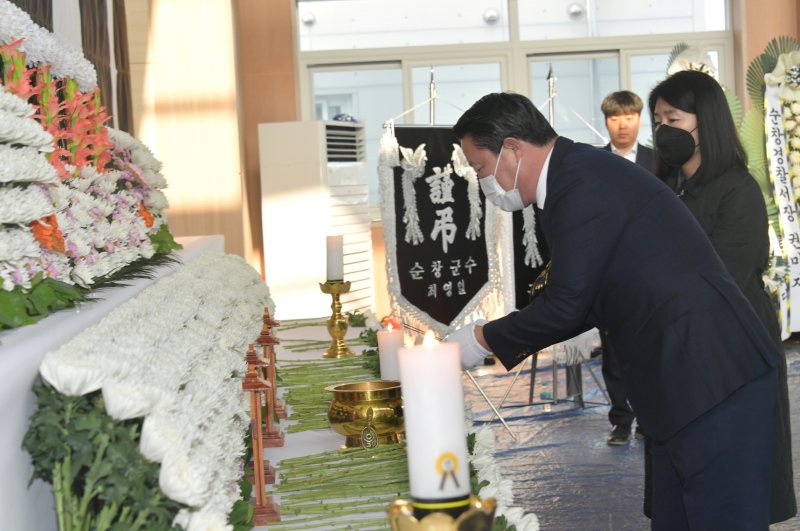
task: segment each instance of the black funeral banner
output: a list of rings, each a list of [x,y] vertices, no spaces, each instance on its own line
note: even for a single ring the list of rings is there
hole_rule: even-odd
[[[515,305],[518,310],[525,307],[531,299],[531,291],[535,280],[545,267],[550,258],[550,253],[542,232],[539,214],[531,207],[527,207],[530,211],[515,211],[512,216],[512,233],[514,257],[513,263],[514,273],[514,283]],[[525,216],[528,216],[528,224],[533,219],[535,223],[533,228],[535,240],[531,239],[530,227],[526,229]],[[535,242],[538,249],[538,256],[534,250],[527,247]]]
[[[445,326],[450,326],[489,280],[486,233],[485,199],[474,178],[471,191],[469,180],[459,175],[456,161],[453,160],[454,148],[458,143],[450,127],[416,126],[396,126],[395,133],[400,149],[399,165],[394,168],[394,207],[395,255],[396,271],[402,297],[418,309]]]

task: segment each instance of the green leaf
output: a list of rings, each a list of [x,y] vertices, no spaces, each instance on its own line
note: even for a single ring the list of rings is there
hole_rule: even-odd
[[[765,61],[763,53],[761,56],[755,58],[749,65],[746,75],[746,83],[748,95],[753,106],[763,112],[764,108],[764,97],[765,83],[764,78],[765,74],[764,61]]]
[[[779,36],[772,39],[767,45],[764,53],[777,61],[777,59],[780,55],[800,49],[800,44],[795,38],[788,36]]]
[[[348,318],[348,324],[353,327],[362,327],[366,326],[366,315],[357,310],[350,312],[345,312],[345,314]]]
[[[674,61],[677,57],[679,55],[689,48],[689,45],[685,42],[678,42],[672,49],[668,58],[667,65],[665,71],[669,70],[670,67]]]
[[[182,249],[184,247],[175,241],[169,230],[168,225],[165,223],[160,226],[158,231],[150,237],[151,242],[153,245],[156,253],[168,253],[174,250]]]
[[[734,92],[731,90],[724,89],[724,93],[735,124],[737,128],[740,126],[742,119],[742,106],[741,102]]]
[[[37,320],[28,315],[27,309],[27,298],[18,290],[12,291],[0,291],[0,327],[5,328],[13,328],[34,323]]]
[[[230,523],[239,526],[245,526],[244,529],[248,529],[252,528],[253,507],[250,503],[243,500],[239,500],[234,503],[233,509],[230,515]]]
[[[30,293],[29,299],[36,313],[43,316],[48,314],[50,308],[57,300],[56,294],[52,287],[47,282],[39,282]]]
[[[765,146],[765,128],[763,111],[752,107],[745,116],[740,129],[740,139],[747,155],[749,171],[757,181],[763,193],[772,196],[772,186],[769,180],[767,169],[767,164]]]

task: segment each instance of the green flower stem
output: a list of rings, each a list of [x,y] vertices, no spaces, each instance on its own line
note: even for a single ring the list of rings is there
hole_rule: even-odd
[[[57,518],[59,530],[64,531],[68,531],[64,502],[64,486],[63,488],[64,479],[63,466],[61,461],[56,461],[54,465],[53,482],[54,497],[56,506]]]
[[[103,505],[95,522],[94,531],[105,531],[110,528],[113,520],[119,509],[117,502],[113,502],[109,505]],[[119,521],[124,521],[121,517]]]
[[[99,444],[92,464],[85,476],[85,482],[83,495],[81,499],[80,508],[77,514],[79,516],[81,525],[75,527],[81,527],[83,531],[89,531],[92,523],[92,517],[89,513],[89,504],[100,491],[94,488],[98,480],[102,477],[100,474],[100,468],[106,455],[106,450],[109,443],[109,436],[106,434],[102,434],[99,439]]]

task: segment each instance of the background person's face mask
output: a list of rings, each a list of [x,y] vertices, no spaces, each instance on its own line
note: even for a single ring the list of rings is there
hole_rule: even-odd
[[[502,210],[508,212],[518,211],[524,208],[520,193],[517,187],[518,177],[522,160],[518,161],[515,175],[514,188],[508,191],[504,190],[495,177],[503,150],[503,145],[498,155],[497,161],[494,173],[483,178],[479,179],[480,186],[488,200]]]
[[[664,124],[662,124],[655,130],[655,146],[659,157],[664,164],[671,167],[679,167],[686,163],[693,155],[696,147],[695,141],[690,132]]]

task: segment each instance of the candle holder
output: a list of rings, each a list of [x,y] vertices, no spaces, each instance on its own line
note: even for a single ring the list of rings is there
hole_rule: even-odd
[[[492,530],[496,503],[494,498],[481,500],[475,496],[470,496],[470,505],[468,510],[460,515],[455,519],[448,514],[441,512],[433,512],[418,520],[413,513],[412,502],[407,500],[395,500],[387,510],[390,524],[392,531],[479,531]]]
[[[327,329],[332,339],[330,347],[325,352],[322,358],[343,358],[356,356],[354,352],[348,348],[344,340],[344,337],[348,329],[348,318],[341,313],[342,305],[340,301],[340,294],[350,292],[350,281],[330,280],[324,283],[320,283],[320,288],[323,293],[332,295],[332,315],[327,321]]]

